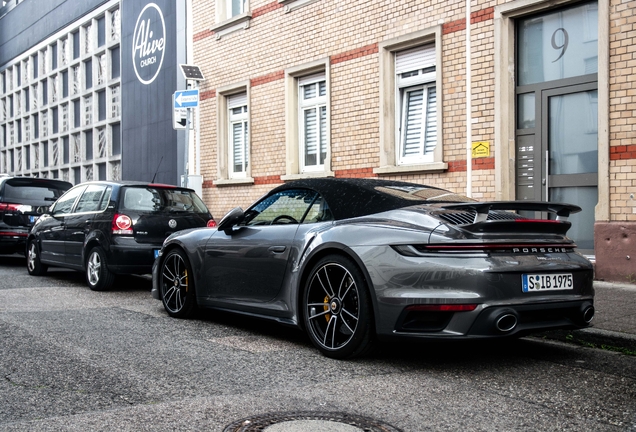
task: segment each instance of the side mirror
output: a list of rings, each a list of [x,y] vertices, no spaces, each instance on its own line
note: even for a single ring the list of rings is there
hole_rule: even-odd
[[[228,231],[234,226],[240,223],[244,220],[244,211],[240,207],[236,207],[228,212],[221,220],[218,225],[218,231]]]

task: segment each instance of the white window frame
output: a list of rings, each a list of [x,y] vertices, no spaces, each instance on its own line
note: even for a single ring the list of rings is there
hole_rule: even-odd
[[[325,160],[327,156],[327,127],[326,123],[328,115],[327,108],[327,86],[326,77],[324,73],[317,74],[304,77],[298,79],[298,108],[299,154],[300,173],[324,171],[324,161],[320,162],[320,157],[322,153],[322,146],[325,145]],[[308,153],[308,149],[306,140],[307,132],[307,125],[305,121],[306,111],[315,110],[316,114],[316,163],[312,165],[307,165],[306,161]],[[305,93],[304,88],[311,86],[316,86],[316,96],[309,99],[304,98]],[[324,82],[325,91],[324,95],[320,96],[320,84]],[[325,112],[325,120],[321,119],[320,110],[324,108]]]
[[[234,32],[248,29],[250,26],[251,17],[250,0],[242,0],[241,12],[237,14],[232,15],[232,0],[216,0],[216,23],[210,28],[214,32],[217,40],[221,39],[222,37]]]
[[[249,121],[248,111],[247,92],[237,94],[227,97],[228,113],[228,174],[229,178],[245,178],[249,164]],[[238,171],[235,170],[237,163],[235,159],[236,152],[235,143],[236,145],[235,125],[241,125],[239,136],[240,148],[242,169]],[[234,110],[241,110],[235,114]]]
[[[437,138],[437,129],[436,116],[438,107],[436,96],[434,113],[431,117],[429,110],[429,95],[432,88],[437,95],[436,76],[435,47],[432,43],[412,49],[395,52],[396,90],[396,117],[397,133],[396,142],[399,146],[396,150],[398,165],[410,165],[434,162],[434,150],[438,143],[436,142],[432,150],[427,150],[426,136],[429,131],[429,126],[435,128],[435,142]],[[409,127],[408,107],[409,95],[417,91],[422,91],[422,109],[420,122],[415,131],[419,134],[417,154],[406,155],[407,138],[406,134]]]
[[[330,66],[329,57],[309,63],[293,67],[285,70],[285,101],[286,129],[286,174],[280,177],[284,181],[312,177],[331,177],[335,176],[331,169],[330,111]],[[306,84],[320,75],[324,77],[326,89],[326,95],[324,99],[326,114],[325,131],[326,157],[322,165],[305,167],[304,160],[303,107],[301,103],[301,84]]]
[[[250,84],[249,80],[217,88],[217,179],[213,181],[216,186],[227,186],[245,184],[253,184],[254,180],[251,176],[251,168],[252,164],[251,157],[252,152],[251,147],[251,121]],[[245,143],[247,160],[244,172],[239,173],[235,173],[233,169],[233,152],[232,129],[231,125],[233,121],[245,121],[247,125],[247,142]],[[244,99],[247,112],[235,117],[230,115],[230,106],[236,107],[235,102],[241,103],[240,94],[246,95]]]
[[[442,96],[443,70],[441,49],[442,43],[442,25],[433,27],[385,41],[379,44],[380,76],[380,143],[379,166],[373,170],[376,175],[387,175],[424,172],[441,172],[448,169],[448,163],[443,161],[443,105]],[[435,118],[437,127],[436,142],[434,150],[419,157],[401,158],[401,128],[403,100],[400,94],[414,86],[434,85],[436,89],[436,104],[437,108]],[[420,68],[420,73],[412,77],[402,77],[401,74],[408,71],[400,70],[400,77],[396,68],[396,57],[398,53],[427,46],[434,46],[435,72],[428,71],[426,67]]]

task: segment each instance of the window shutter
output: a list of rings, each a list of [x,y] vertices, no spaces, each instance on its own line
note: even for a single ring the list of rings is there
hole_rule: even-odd
[[[425,154],[429,154],[433,152],[437,143],[437,112],[436,87],[431,86],[427,89],[428,91],[426,117],[425,146]]]
[[[305,165],[316,165],[317,161],[318,139],[317,115],[316,108],[304,109],[305,148]]]
[[[232,123],[232,135],[233,157],[234,172],[239,172],[243,171],[243,140],[243,122]]]
[[[414,156],[422,155],[422,150],[423,104],[423,89],[406,91],[405,100],[406,107],[404,108],[405,122],[403,153],[403,157]]]
[[[227,100],[228,108],[231,109],[247,105],[247,94],[245,93],[240,93],[238,94],[232,95],[227,98]]]
[[[395,65],[396,73],[399,74],[411,71],[423,69],[431,66],[435,66],[436,57],[435,52],[435,44],[429,44],[429,45],[417,47],[415,48],[403,51],[397,52],[395,58]]]
[[[320,164],[324,164],[324,160],[326,159],[327,148],[326,131],[326,106],[321,106],[320,109],[320,153],[321,151],[320,158]]]

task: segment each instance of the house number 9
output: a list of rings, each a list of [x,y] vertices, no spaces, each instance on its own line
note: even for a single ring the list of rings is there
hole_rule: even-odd
[[[556,50],[561,50],[560,54],[552,63],[557,61],[562,58],[566,51],[568,46],[569,41],[569,37],[567,31],[563,28],[558,28],[553,34],[551,39],[551,43],[552,47]],[[561,45],[557,45],[557,35],[560,31],[563,36],[563,42]]]

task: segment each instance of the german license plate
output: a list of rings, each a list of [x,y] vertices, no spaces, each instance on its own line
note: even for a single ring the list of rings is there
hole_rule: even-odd
[[[573,277],[571,273],[564,274],[522,274],[522,288],[523,292],[531,292],[555,290],[569,290],[573,289]]]
[[[29,216],[29,222],[31,223],[35,223],[35,222],[38,218],[38,216]]]
[[[155,249],[153,250],[154,254],[154,258],[156,259],[159,255],[159,251],[161,250],[157,249]]]

